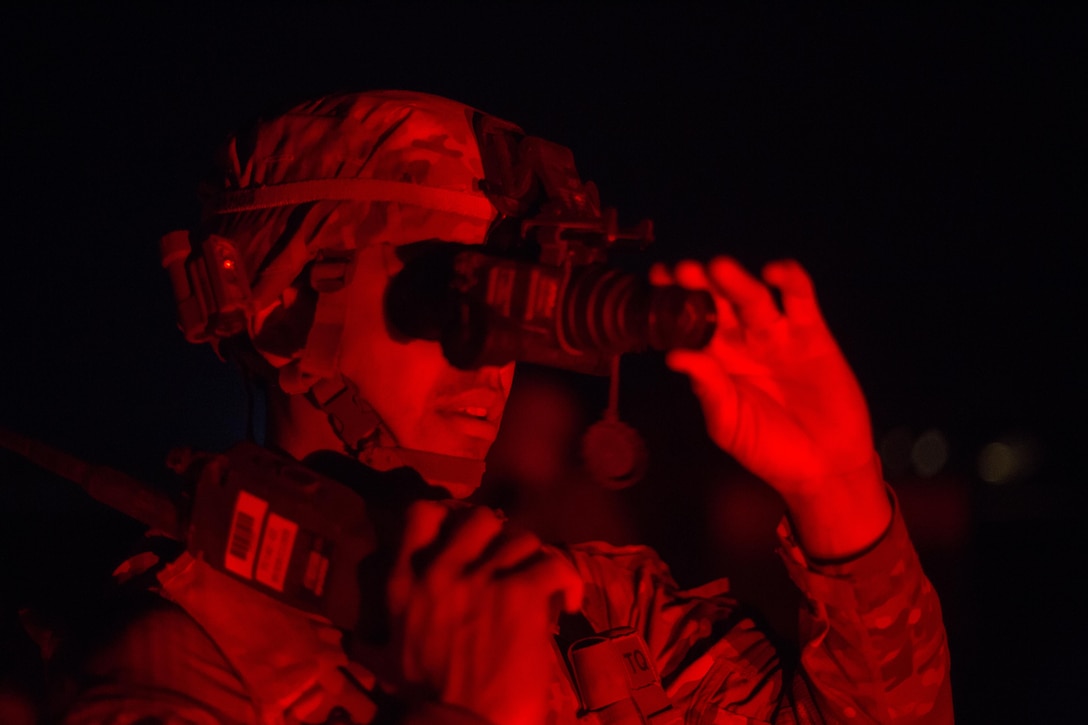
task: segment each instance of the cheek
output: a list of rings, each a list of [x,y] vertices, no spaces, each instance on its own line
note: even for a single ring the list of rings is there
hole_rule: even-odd
[[[403,343],[394,340],[387,330],[383,310],[383,298],[388,278],[385,266],[375,250],[371,249],[363,252],[358,260],[340,351],[340,370],[358,386],[363,397],[377,412],[401,442],[415,434],[414,429],[425,423],[433,409],[434,390],[448,366],[438,343],[419,340]]]
[[[358,386],[362,395],[374,408],[402,444],[407,444],[406,439],[415,437],[434,422],[434,392],[448,366],[437,343],[422,341],[400,344],[390,339],[383,329],[381,335],[353,338],[352,347],[358,350],[357,354],[349,355],[349,365],[344,365],[344,371]]]
[[[466,429],[438,411],[443,396],[482,386],[509,392],[514,370],[513,364],[489,372],[469,373],[455,369],[445,360],[439,343],[419,340],[400,342],[393,339],[386,326],[383,310],[384,294],[389,276],[395,270],[381,263],[375,251],[367,250],[359,257],[341,344],[340,370],[357,385],[362,396],[374,409],[403,447],[482,459],[494,438],[476,429]]]

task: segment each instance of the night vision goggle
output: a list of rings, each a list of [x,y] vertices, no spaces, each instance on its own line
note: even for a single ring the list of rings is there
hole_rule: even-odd
[[[643,251],[654,238],[650,221],[621,229],[614,208],[601,209],[596,185],[580,180],[569,148],[524,133],[518,127],[479,112],[472,119],[486,176],[479,184],[487,199],[403,182],[367,179],[337,179],[296,182],[224,193],[214,200],[208,213],[217,214],[331,199],[403,202],[449,210],[466,198],[498,209],[482,246],[426,240],[397,247],[404,266],[387,287],[384,310],[392,333],[403,338],[439,341],[449,363],[464,370],[523,361],[592,374],[608,374],[616,355],[649,349],[700,348],[710,340],[716,325],[715,305],[709,293],[672,286],[651,286],[643,277],[614,265],[614,256]],[[210,235],[199,250],[191,250],[187,232],[173,232],[162,239],[162,256],[174,286],[181,328],[190,342],[213,342],[245,332],[253,313],[253,300],[241,257],[230,240]],[[326,266],[350,264],[350,250],[321,250],[310,264],[310,284],[319,292],[334,290],[337,276],[318,272]]]

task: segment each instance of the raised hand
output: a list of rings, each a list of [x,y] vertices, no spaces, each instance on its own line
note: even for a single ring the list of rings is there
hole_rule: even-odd
[[[670,368],[687,374],[701,403],[710,439],[782,494],[810,554],[831,558],[853,554],[879,537],[890,519],[891,510],[880,479],[867,406],[855,377],[823,320],[808,273],[795,261],[774,261],[764,268],[761,282],[730,257],[718,257],[706,264],[684,260],[670,272],[660,265],[651,271],[651,282],[707,290],[714,296],[718,311],[718,331],[704,350],[674,350],[665,359]],[[777,306],[768,285],[779,289],[783,309]]]

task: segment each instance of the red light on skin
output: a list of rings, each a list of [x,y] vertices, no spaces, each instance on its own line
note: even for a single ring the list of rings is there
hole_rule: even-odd
[[[222,267],[226,270],[230,270],[234,269],[235,265],[234,261],[231,259],[224,259],[222,263]]]

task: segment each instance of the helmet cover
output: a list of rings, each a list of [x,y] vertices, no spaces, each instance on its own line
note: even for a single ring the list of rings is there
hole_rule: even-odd
[[[278,368],[301,354],[314,313],[313,299],[292,314],[278,303],[288,289],[317,298],[297,281],[312,261],[377,243],[397,245],[430,239],[467,243],[481,243],[498,212],[483,191],[484,169],[472,119],[480,113],[467,105],[433,95],[403,91],[376,91],[329,96],[299,105],[276,117],[259,121],[231,137],[216,154],[214,173],[200,186],[205,213],[195,235],[199,238],[214,234],[229,239],[237,249],[253,293],[254,318],[268,325],[268,333],[257,334],[258,322],[250,320],[250,332],[255,347]],[[276,307],[275,316],[263,316]]]

